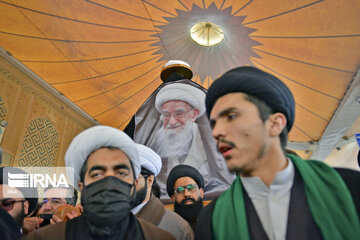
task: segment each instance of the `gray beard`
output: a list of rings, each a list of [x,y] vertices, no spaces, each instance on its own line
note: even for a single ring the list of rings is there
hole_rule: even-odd
[[[193,133],[196,126],[196,123],[189,121],[180,129],[168,129],[160,128],[156,136],[156,151],[160,156],[162,158],[167,158],[169,159],[175,157],[187,156],[189,152],[193,137]]]

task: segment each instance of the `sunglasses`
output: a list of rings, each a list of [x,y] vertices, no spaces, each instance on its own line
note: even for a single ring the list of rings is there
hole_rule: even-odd
[[[183,194],[186,188],[188,191],[188,192],[192,193],[196,192],[197,188],[198,190],[198,185],[196,184],[189,184],[185,186],[180,186],[175,189],[175,193],[179,194]]]
[[[7,211],[9,211],[13,209],[15,203],[20,202],[24,202],[27,200],[22,200],[6,199],[0,199],[0,206]]]

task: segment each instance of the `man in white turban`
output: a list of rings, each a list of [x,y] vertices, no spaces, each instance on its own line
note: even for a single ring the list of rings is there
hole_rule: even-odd
[[[29,234],[26,239],[144,239],[173,239],[172,235],[150,223],[135,217],[130,210],[135,193],[135,179],[140,175],[140,165],[139,156],[135,144],[126,134],[119,130],[108,126],[95,126],[82,132],[74,138],[67,151],[65,157],[66,166],[74,168],[74,180],[81,192],[81,201],[84,211],[82,215],[65,222],[60,223],[39,229]]]
[[[166,209],[160,200],[153,195],[152,188],[156,182],[155,177],[159,174],[162,165],[160,156],[151,149],[141,144],[136,144],[140,156],[141,172],[136,182],[137,193],[136,196],[135,207],[131,210],[136,217],[140,218],[156,225],[160,228],[169,232],[178,240],[187,240],[194,239],[194,233],[187,221],[186,221],[176,213]]]
[[[143,144],[151,148],[161,156],[162,160],[162,170],[156,178],[157,182],[161,189],[161,197],[162,201],[170,201],[166,191],[166,183],[169,173],[174,166],[182,164],[186,164],[194,167],[199,170],[204,179],[205,199],[212,199],[228,188],[234,177],[229,172],[220,153],[217,151],[215,142],[211,134],[211,129],[206,114],[204,114],[204,100],[206,89],[191,80],[193,74],[189,64],[180,60],[170,60],[165,65],[161,72],[160,76],[163,82],[150,96],[139,109],[124,130],[137,143]]]
[[[163,159],[163,172],[168,174],[172,168],[180,164],[186,164],[198,169],[208,169],[206,154],[199,130],[195,120],[203,115],[205,111],[205,107],[204,103],[205,97],[205,93],[199,89],[187,84],[179,83],[173,83],[162,88],[158,93],[156,97],[155,104],[156,108],[160,114],[160,118],[162,121],[162,127],[158,130],[155,143],[152,147]]]

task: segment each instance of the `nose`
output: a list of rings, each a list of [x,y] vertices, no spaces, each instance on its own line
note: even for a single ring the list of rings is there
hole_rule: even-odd
[[[52,207],[50,201],[47,201],[47,202],[43,204],[42,208],[44,212],[48,212],[52,210]]]
[[[215,125],[213,125],[212,132],[212,136],[217,140],[219,140],[219,138],[224,137],[226,134],[225,128],[223,124],[221,122],[217,121]]]
[[[107,171],[104,173],[104,177],[112,176],[116,176],[117,172],[116,174],[116,171],[113,171],[109,170],[111,171]]]
[[[184,194],[185,199],[187,196],[190,196],[190,193],[188,189],[186,188],[185,187]]]
[[[177,123],[177,120],[173,117],[175,116],[171,116],[168,122],[169,125],[171,126]]]

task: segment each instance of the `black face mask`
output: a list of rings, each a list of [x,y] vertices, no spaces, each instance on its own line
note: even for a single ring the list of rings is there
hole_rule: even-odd
[[[198,217],[203,206],[203,201],[201,197],[200,196],[198,201],[192,198],[188,198],[184,199],[181,203],[177,203],[175,200],[174,207],[174,211],[180,215],[182,217],[188,222],[190,223],[194,223],[197,222]],[[192,200],[193,204],[184,204],[184,202],[190,200]]]
[[[50,219],[52,218],[53,214],[41,214],[40,213],[39,218],[43,218],[44,219],[42,223],[41,222],[40,227],[42,227],[50,224]]]
[[[130,206],[131,198],[130,194],[132,187],[132,185],[123,181],[116,177],[109,176],[88,185],[83,188],[81,196],[81,202],[83,206],[84,210],[83,216],[92,224],[96,226],[106,226],[113,225],[120,221],[125,217],[129,215],[130,211]]]

